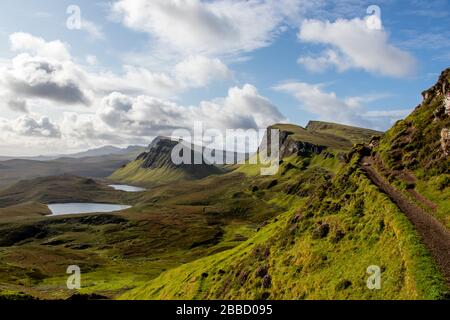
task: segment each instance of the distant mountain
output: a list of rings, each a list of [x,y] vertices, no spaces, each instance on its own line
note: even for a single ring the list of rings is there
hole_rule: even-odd
[[[101,178],[109,176],[120,167],[125,165],[137,157],[145,148],[133,150],[131,147],[128,153],[120,153],[77,158],[73,157],[59,157],[58,159],[50,160],[11,159],[0,162],[0,188],[15,183],[20,180],[32,179],[40,177],[55,176],[66,174],[70,174],[84,177]]]
[[[112,146],[103,146],[103,147],[92,149],[82,152],[66,155],[62,155],[61,157],[77,158],[92,157],[107,155],[123,154],[134,153],[138,153],[142,152],[146,150],[146,147],[140,146],[129,146],[126,148],[120,148]]]
[[[171,138],[159,136],[154,139],[148,147],[148,151],[141,154],[133,161],[115,172],[110,178],[115,181],[138,184],[157,184],[170,182],[178,180],[183,180],[200,179],[213,174],[219,174],[224,173],[222,169],[214,165],[208,164],[204,162],[201,164],[174,164],[171,158],[172,149],[180,142],[170,140]],[[191,158],[192,160],[199,156],[203,159],[203,155],[198,155],[194,149],[193,145],[190,146],[183,142],[185,146],[191,150]]]
[[[0,156],[0,161],[4,161],[16,159],[30,160],[39,161],[48,161],[55,160],[61,158],[76,158],[74,159],[89,157],[95,157],[107,155],[120,155],[134,153],[138,154],[146,150],[146,147],[140,146],[129,146],[125,148],[121,148],[112,146],[104,146],[102,147],[90,149],[86,151],[76,153],[68,154],[58,154],[47,156],[38,156],[24,157],[4,156]]]

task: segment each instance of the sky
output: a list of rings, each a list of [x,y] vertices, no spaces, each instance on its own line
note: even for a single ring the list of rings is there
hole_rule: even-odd
[[[287,122],[305,126],[309,120],[324,120],[386,131],[393,123],[409,114],[421,101],[421,92],[435,83],[441,71],[450,66],[450,2],[443,0],[430,1],[278,0],[152,0],[79,1],[51,0],[45,1],[18,0],[0,2],[0,155],[26,156],[73,152],[106,145],[125,146],[135,144],[147,145],[156,135],[170,135],[177,129],[191,129],[196,121],[202,121],[204,128],[220,130],[264,128],[274,123]]]

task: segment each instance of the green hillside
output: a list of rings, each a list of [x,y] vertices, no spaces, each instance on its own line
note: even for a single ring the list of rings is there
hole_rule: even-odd
[[[450,128],[450,111],[445,110],[445,96],[449,95],[450,79],[450,68],[442,73],[436,85],[423,92],[424,100],[407,118],[396,123],[386,134],[373,151],[377,156],[379,170],[394,184],[403,189],[410,198],[420,204],[431,214],[435,216],[450,229],[450,158],[443,148],[443,130]],[[427,201],[416,195],[416,191],[427,199]]]
[[[54,203],[85,202],[116,203],[122,197],[126,195],[122,192],[116,191],[109,187],[90,178],[84,178],[68,175],[62,176],[53,176],[21,181],[11,186],[0,191],[0,208],[3,208],[25,202],[33,202],[45,204]]]
[[[310,121],[305,128],[296,125],[288,124],[277,124],[270,127],[281,131],[290,133],[290,137],[294,140],[314,144],[312,145],[323,146],[336,150],[340,150],[349,151],[355,143],[368,143],[373,136],[382,136],[382,133],[377,131],[361,128],[337,124],[318,121]]]
[[[251,238],[234,249],[195,261],[166,272],[146,285],[127,292],[121,297],[127,299],[409,299],[441,297],[445,291],[443,279],[411,225],[395,205],[362,174],[357,165],[360,156],[356,153],[348,164],[342,164],[337,173],[326,165],[321,166],[305,165],[305,160],[291,159],[283,164],[277,186],[271,191],[263,189],[260,196],[271,198],[270,202],[276,203],[282,208],[279,215],[272,219]],[[383,283],[381,290],[368,290],[366,286],[366,269],[371,265],[381,266]],[[292,168],[287,173],[283,173],[286,168]]]
[[[309,121],[306,127],[306,129],[312,132],[333,135],[349,140],[353,144],[365,143],[369,142],[372,137],[377,136],[381,136],[383,133],[379,131],[345,125],[334,123],[319,121]]]
[[[115,171],[109,178],[110,180],[115,181],[132,184],[141,185],[163,184],[179,180],[187,179],[188,175],[182,170],[166,166],[161,168],[142,168],[143,160],[134,160],[125,166]]]
[[[183,164],[175,165],[171,158],[172,149],[179,143],[166,137],[156,137],[149,146],[149,151],[141,154],[134,160],[114,172],[109,178],[111,181],[149,186],[159,185],[182,180],[194,180],[203,178],[211,175],[224,173],[224,169],[216,166],[204,163],[200,164]],[[196,156],[196,152],[191,145],[185,148],[190,150],[192,163]]]
[[[114,173],[109,180],[151,186],[148,190],[132,194],[112,190],[105,181],[69,176],[58,176],[22,181],[0,192],[0,298],[21,298],[66,299],[75,293],[66,289],[66,265],[79,264],[83,271],[82,287],[77,293],[89,298],[92,294],[108,299],[446,299],[449,293],[450,229],[450,161],[445,133],[450,124],[445,98],[448,93],[450,70],[446,70],[436,85],[424,93],[424,100],[411,115],[384,134],[371,130],[323,122],[310,122],[306,128],[288,124],[277,124],[271,127],[280,129],[280,167],[276,176],[259,175],[261,165],[244,164],[227,167],[227,171],[208,165],[178,167],[171,163],[170,152],[173,145],[170,139],[159,137],[150,145],[149,150]],[[112,214],[90,214],[47,218],[47,204],[56,201],[67,202],[76,200],[130,204],[132,208]],[[367,287],[368,270],[374,266],[381,271],[381,288],[373,290]]]
[[[380,139],[378,132],[322,122],[310,122],[306,128],[281,124],[273,126],[288,133],[288,139],[328,147],[328,151],[309,157],[284,159],[279,176],[268,186],[275,185],[270,191],[271,199],[282,207],[280,215],[273,219],[252,238],[234,249],[184,265],[164,273],[144,286],[125,293],[121,298],[146,299],[434,299],[446,297],[449,289],[445,279],[447,271],[435,262],[443,257],[431,256],[427,242],[390,197],[379,190],[360,168],[368,152],[361,146],[354,148],[337,167],[330,159],[329,151],[347,149],[351,144],[370,141],[371,155],[374,167],[394,187],[403,192],[407,200],[435,216],[449,229],[449,163],[450,159],[445,151],[442,132],[450,126],[450,117],[444,106],[449,86],[450,70],[445,70],[436,85],[424,93],[424,101],[409,117],[399,122]],[[369,265],[378,265],[382,271],[382,290],[368,290],[365,281],[367,277],[366,270]],[[256,177],[255,173],[244,166],[237,171],[249,173],[249,177]],[[268,190],[264,188],[257,191],[267,196]],[[446,239],[440,244],[445,247]]]

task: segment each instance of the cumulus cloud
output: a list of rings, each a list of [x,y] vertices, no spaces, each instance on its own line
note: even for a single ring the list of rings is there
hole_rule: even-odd
[[[28,99],[43,99],[48,101],[66,105],[80,104],[81,105],[90,105],[93,96],[93,92],[89,87],[88,74],[78,65],[73,60],[70,54],[68,45],[58,40],[54,41],[48,41],[30,34],[21,32],[19,33],[14,33],[9,37],[12,50],[20,53],[8,63],[1,64],[0,68],[0,81],[1,89],[7,92],[7,95],[26,103]],[[13,104],[10,107],[24,111],[24,108],[20,108],[20,104]]]
[[[352,68],[361,69],[373,73],[389,76],[400,77],[409,75],[414,71],[416,62],[410,54],[400,49],[389,43],[389,38],[387,32],[382,28],[369,28],[367,19],[356,18],[351,20],[339,19],[334,22],[314,20],[305,20],[301,25],[298,37],[303,42],[319,44],[329,46],[327,50],[317,57],[309,56],[301,56],[298,61],[311,71],[322,71],[326,68],[332,66],[336,67],[341,71]]]
[[[98,90],[102,90],[103,92],[120,91],[137,94],[145,94],[165,98],[192,88],[198,88],[205,87],[211,83],[226,80],[230,78],[232,73],[224,63],[219,59],[215,59],[202,56],[191,56],[178,63],[171,72],[155,72],[145,68],[128,65],[125,65],[123,74],[102,73],[91,75],[92,81]]]
[[[0,125],[3,131],[9,132],[21,136],[35,137],[56,138],[61,138],[61,132],[58,126],[54,123],[50,121],[48,117],[40,117],[38,120],[29,115],[25,115],[13,120],[9,121],[4,119],[0,119]]]
[[[231,72],[220,59],[197,55],[188,57],[181,61],[170,70],[163,72],[155,72],[146,68],[129,65],[124,65],[121,73],[106,72],[102,71],[93,72],[75,62],[71,56],[67,45],[60,41],[49,41],[24,33],[15,33],[10,36],[11,48],[20,53],[8,63],[0,64],[0,91],[6,91],[5,95],[16,97],[26,103],[28,99],[43,99],[47,101],[65,106],[70,105],[80,105],[91,106],[94,100],[100,100],[106,94],[116,91],[138,95],[146,95],[164,98],[172,97],[191,88],[197,88],[204,87],[215,81],[222,81],[230,78]],[[87,64],[92,65],[97,64],[96,56],[86,56]],[[9,107],[20,109],[18,104],[14,104]]]
[[[202,87],[213,81],[215,79],[226,79],[230,77],[231,73],[227,66],[220,60],[216,58],[212,59],[202,56],[191,56],[179,63],[175,67],[175,76],[182,86],[189,87]]]
[[[155,0],[151,1],[141,0],[121,0],[114,3],[113,11],[127,27],[148,33],[161,46],[172,50],[189,54],[231,54],[251,51],[268,45],[283,28],[282,27],[300,13],[302,2],[297,0],[232,1],[219,0],[211,1],[189,0]]]
[[[287,93],[295,97],[300,103],[302,108],[306,111],[317,116],[319,120],[335,122],[371,128],[379,130],[386,130],[393,122],[406,116],[411,110],[394,110],[368,111],[364,104],[386,97],[383,95],[374,95],[339,98],[335,92],[325,92],[323,84],[312,84],[301,82],[289,82],[275,86],[274,89],[278,91]]]
[[[118,92],[114,92],[103,98],[100,106],[95,116],[89,115],[82,118],[73,114],[66,115],[63,127],[85,137],[103,139],[114,136],[116,140],[143,138],[149,138],[158,135],[171,135],[174,130],[182,128],[191,129],[195,121],[202,121],[205,128],[213,128],[221,130],[234,129],[264,128],[270,125],[284,120],[283,116],[273,104],[266,98],[260,95],[254,86],[247,84],[241,88],[235,87],[230,89],[226,97],[202,102],[197,106],[182,106],[173,102],[149,96],[132,97]]]
[[[58,40],[52,41],[47,41],[42,38],[34,36],[30,34],[21,32],[17,32],[10,35],[9,40],[10,38],[11,48],[14,51],[25,52],[42,57],[52,58],[56,60],[63,61],[70,60],[71,58],[68,48],[68,45]]]
[[[110,144],[118,145],[139,144],[148,144],[155,135],[172,135],[176,129],[183,129],[192,130],[195,121],[202,121],[205,129],[213,128],[221,130],[232,129],[264,128],[274,123],[284,121],[284,117],[268,99],[259,94],[257,89],[251,85],[247,84],[242,87],[231,88],[225,97],[203,102],[194,106],[185,106],[166,100],[144,95],[135,97],[117,92],[110,93],[102,99],[96,113],[64,112],[62,120],[56,123],[47,118],[31,113],[12,120],[0,118],[0,151],[16,154],[19,146],[29,148],[35,152],[65,152]]]
[[[12,65],[4,71],[4,77],[3,81],[8,89],[16,95],[26,98],[39,98],[51,100],[68,104],[80,104],[89,105],[90,103],[87,92],[81,86],[82,80],[82,76],[71,62],[62,62],[42,57],[33,57],[26,53],[19,55],[12,60]]]

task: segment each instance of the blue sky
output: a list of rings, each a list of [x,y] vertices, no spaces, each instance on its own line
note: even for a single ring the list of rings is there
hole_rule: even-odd
[[[190,127],[193,121],[203,121],[205,126],[218,129],[263,127],[274,122],[285,121],[304,125],[310,120],[334,121],[384,130],[411,111],[421,100],[420,92],[432,85],[442,70],[450,65],[450,3],[446,1],[357,1],[291,0],[209,1],[191,0],[43,1],[17,0],[0,3],[0,71],[3,75],[0,84],[0,154],[26,155],[71,151],[103,145],[147,144],[155,135],[166,134],[179,127]],[[73,16],[66,11],[71,4],[80,8],[81,28],[69,29],[66,21]],[[382,14],[379,18],[366,8],[375,4]]]

